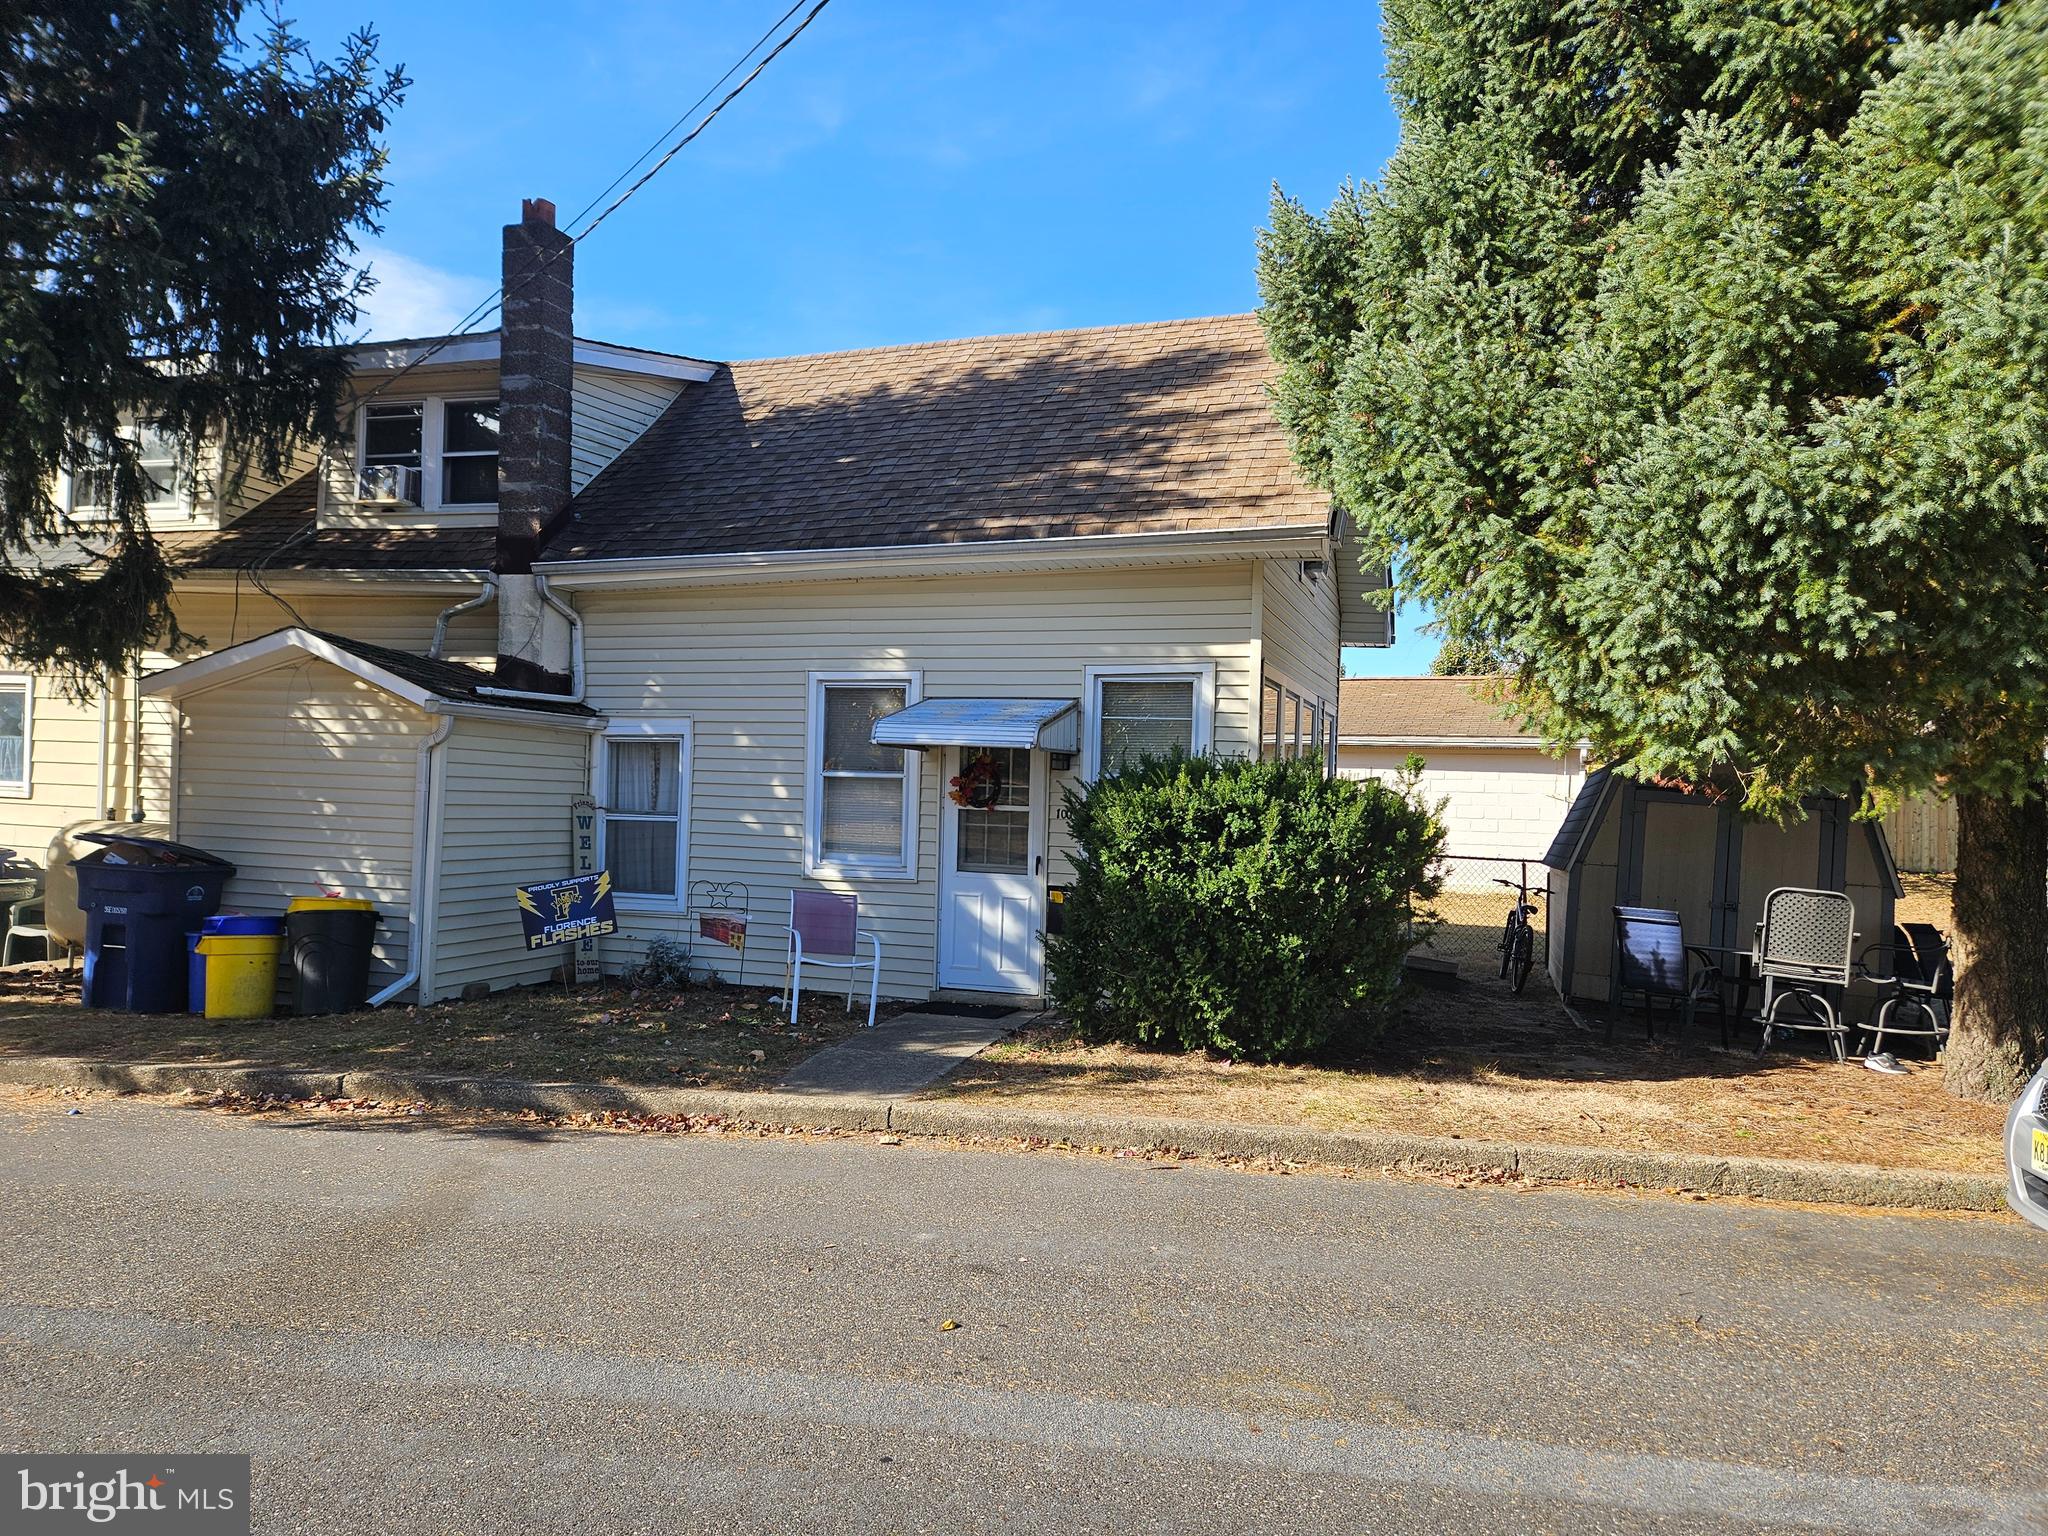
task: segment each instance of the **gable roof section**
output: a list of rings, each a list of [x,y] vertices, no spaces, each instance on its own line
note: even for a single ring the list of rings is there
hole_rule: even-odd
[[[1562,871],[1575,870],[1579,855],[1597,826],[1603,805],[1615,780],[1612,771],[1602,766],[1588,774],[1540,862],[1547,868]]]
[[[1265,390],[1274,372],[1256,317],[1238,316],[965,340],[729,364],[710,382],[683,392],[664,415],[583,490],[547,562],[927,546],[986,541],[1328,526],[1329,500],[1299,476]]]
[[[371,644],[341,635],[301,628],[284,628],[145,677],[140,692],[172,698],[270,670],[296,653],[330,663],[411,703],[429,709],[507,713],[536,717],[534,722],[594,729],[602,718],[587,705],[565,699],[557,701],[493,696],[494,677],[474,667]]]
[[[1344,678],[1339,686],[1339,742],[1469,744],[1511,745],[1541,748],[1541,739],[1502,715],[1501,707],[1486,696],[1486,686],[1501,680],[1435,676],[1410,678]]]

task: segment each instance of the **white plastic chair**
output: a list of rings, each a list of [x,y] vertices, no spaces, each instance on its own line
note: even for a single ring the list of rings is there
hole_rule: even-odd
[[[790,893],[790,945],[786,964],[784,993],[792,1023],[796,1021],[805,966],[847,972],[847,1012],[852,1011],[855,975],[863,969],[870,972],[870,992],[867,1028],[875,1025],[878,1002],[881,947],[877,935],[858,929],[858,904],[856,895],[793,888]],[[863,941],[871,947],[871,953],[863,959],[858,951]]]
[[[39,896],[10,904],[4,939],[0,939],[0,966],[16,964],[16,945],[22,942],[42,942],[46,959],[55,959],[60,949],[66,958],[67,973],[76,965],[77,952],[72,945],[51,933],[44,920],[44,897]]]

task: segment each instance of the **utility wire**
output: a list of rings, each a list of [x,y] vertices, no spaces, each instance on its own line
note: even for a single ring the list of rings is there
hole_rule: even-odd
[[[376,399],[432,357],[473,330],[515,294],[544,274],[556,259],[574,249],[661,171],[765,71],[766,67],[802,34],[831,1],[817,0],[808,13],[688,133],[674,143],[659,160],[562,247],[548,255],[509,289],[503,283],[462,317],[452,331],[439,338],[356,402],[358,408]],[[804,0],[797,0],[678,119],[567,223],[572,226],[606,197],[752,57],[801,7]],[[302,626],[306,623],[291,604],[269,586],[264,575],[266,568],[314,531],[311,523],[243,567],[258,589],[285,608]]]
[[[609,184],[566,221],[566,226],[572,228],[653,154],[722,86],[802,7],[804,0],[795,0],[788,10],[769,27],[722,76],[709,87],[672,123],[658,134],[651,144]]]
[[[502,284],[464,317],[457,329],[439,338],[357,402],[359,406],[375,400],[412,371],[473,330],[529,284],[539,279],[557,259],[573,250],[660,173],[763,73],[769,64],[800,36],[831,1],[817,0],[808,13],[757,62],[752,70],[642,175],[563,246],[550,253],[509,288]],[[758,41],[699,99],[699,104],[735,73],[761,45]],[[595,205],[646,159],[651,149],[640,156],[583,210]],[[781,27],[801,4],[800,0],[769,31]],[[677,123],[687,120],[687,111]]]

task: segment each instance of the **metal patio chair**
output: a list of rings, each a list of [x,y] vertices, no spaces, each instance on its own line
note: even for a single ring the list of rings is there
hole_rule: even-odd
[[[867,1027],[873,1027],[877,1013],[882,949],[877,935],[860,929],[857,896],[816,890],[794,889],[790,890],[789,949],[786,964],[784,993],[792,1023],[796,1021],[805,966],[847,972],[847,1012],[852,1012],[855,975],[864,969],[870,973],[870,991]],[[862,958],[859,946],[870,945],[870,953]]]
[[[1705,950],[1684,943],[1681,915],[1673,910],[1618,906],[1612,909],[1615,924],[1617,1003],[1633,992],[1643,997],[1648,1036],[1655,1040],[1655,1005],[1660,997],[1676,1004],[1680,1018],[1679,1044],[1695,1021],[1699,1003],[1711,998],[1717,1011],[1723,1048],[1729,1045],[1729,1020],[1720,967]],[[1610,1015],[1606,1039],[1612,1042],[1615,1024]]]
[[[1864,958],[1858,959],[1867,977],[1877,988],[1877,1004],[1867,1030],[1870,1054],[1883,1051],[1885,1035],[1932,1039],[1936,1055],[1947,1045],[1953,996],[1953,966],[1946,937],[1930,923],[1895,924],[1891,944],[1868,946],[1863,956],[1878,954],[1889,958],[1888,974],[1875,973]]]
[[[1847,1061],[1848,1031],[1839,1005],[1854,973],[1855,920],[1853,902],[1842,893],[1802,888],[1777,888],[1767,895],[1756,942],[1755,973],[1764,984],[1758,1057],[1766,1054],[1774,1028],[1825,1033],[1837,1062]],[[1797,1002],[1803,1011],[1797,1019],[1782,1014],[1787,1002]]]

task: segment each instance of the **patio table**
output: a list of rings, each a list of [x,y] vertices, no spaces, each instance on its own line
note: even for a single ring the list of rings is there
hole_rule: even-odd
[[[1741,948],[1703,944],[1687,944],[1686,949],[1704,964],[1714,965],[1720,971],[1724,984],[1733,984],[1736,990],[1733,1013],[1736,1020],[1746,1020],[1748,999],[1756,983],[1754,950],[1746,947]]]

